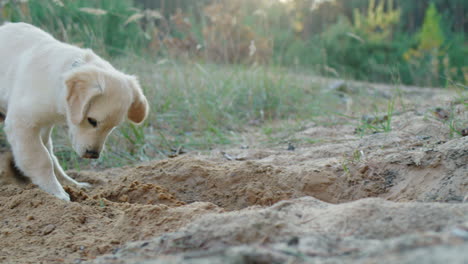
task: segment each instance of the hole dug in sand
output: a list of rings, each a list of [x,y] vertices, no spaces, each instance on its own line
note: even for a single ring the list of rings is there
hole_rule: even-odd
[[[186,204],[178,200],[166,189],[160,186],[154,184],[148,183],[142,183],[135,181],[128,185],[122,184],[109,191],[105,191],[97,196],[103,198],[104,198],[110,201],[134,204],[149,204],[153,205],[160,204],[171,206],[178,206]]]

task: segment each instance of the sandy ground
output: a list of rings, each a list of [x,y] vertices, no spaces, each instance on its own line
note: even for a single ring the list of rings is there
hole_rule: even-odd
[[[468,137],[452,136],[446,120],[433,115],[434,107],[450,108],[459,120],[468,121],[467,108],[456,101],[457,95],[446,91],[431,89],[405,88],[402,92],[410,107],[392,116],[392,132],[360,136],[355,125],[323,126],[311,123],[295,136],[320,140],[313,144],[297,144],[293,151],[280,146],[268,148],[258,147],[225,149],[223,156],[218,149],[206,154],[189,153],[178,157],[133,166],[102,171],[69,171],[73,178],[94,184],[90,190],[79,190],[72,186],[65,187],[74,201],[69,203],[54,198],[17,176],[11,165],[11,153],[5,152],[0,157],[0,263],[311,263],[468,263],[468,203],[463,201],[468,193]],[[386,92],[386,87],[375,86],[375,91]]]

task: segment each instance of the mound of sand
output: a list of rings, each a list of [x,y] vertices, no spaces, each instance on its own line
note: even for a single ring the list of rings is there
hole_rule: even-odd
[[[468,137],[453,137],[447,122],[426,116],[432,109],[420,107],[393,116],[391,132],[359,136],[352,125],[325,127],[312,124],[296,136],[319,139],[318,143],[298,145],[293,152],[279,147],[223,150],[234,158],[228,159],[217,151],[205,155],[189,154],[171,159],[151,162],[132,167],[117,168],[98,172],[93,171],[69,172],[77,180],[93,183],[91,190],[79,190],[72,186],[66,186],[74,202],[68,203],[54,198],[30,184],[13,169],[11,154],[3,153],[0,158],[0,263],[286,263],[297,263],[317,261],[321,263],[361,262],[376,263],[465,263],[468,246],[468,203],[462,202],[468,191]],[[426,102],[437,102],[440,97],[435,89],[431,97],[425,89]],[[461,107],[460,118],[468,120],[466,109]]]
[[[314,261],[322,263],[342,263],[343,261],[361,263],[365,260],[369,263],[439,263],[443,261],[450,263],[462,263],[467,260],[465,251],[468,245],[464,239],[468,239],[468,208],[467,204],[396,203],[374,198],[363,199],[355,202],[333,205],[308,197],[280,202],[268,208],[250,208],[239,211],[220,214],[209,214],[199,218],[177,232],[169,233],[147,241],[130,244],[112,254],[98,258],[91,263],[304,263]]]

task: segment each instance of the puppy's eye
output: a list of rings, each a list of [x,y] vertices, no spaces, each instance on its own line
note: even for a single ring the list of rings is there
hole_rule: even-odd
[[[87,119],[90,125],[94,127],[97,127],[97,123],[96,119],[92,118],[89,118]]]

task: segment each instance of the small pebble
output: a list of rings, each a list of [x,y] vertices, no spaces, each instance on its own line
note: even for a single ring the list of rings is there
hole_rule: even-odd
[[[43,230],[43,235],[47,235],[54,231],[56,227],[56,226],[52,224],[48,224],[50,225],[45,226]]]
[[[468,241],[468,229],[460,226],[461,227],[456,227],[451,230],[451,234],[466,241]]]
[[[443,109],[439,107],[438,107],[433,111],[435,112],[433,112],[436,117],[443,120],[448,120],[450,116],[450,113],[444,109]]]
[[[295,246],[299,244],[299,237],[294,237],[290,239],[287,244],[289,245],[287,246]]]
[[[140,247],[142,248],[147,246],[148,244],[149,246],[149,242],[146,242],[142,243]]]
[[[464,128],[466,129],[463,129],[460,131],[462,136],[464,136],[462,137],[468,136],[468,128]]]

